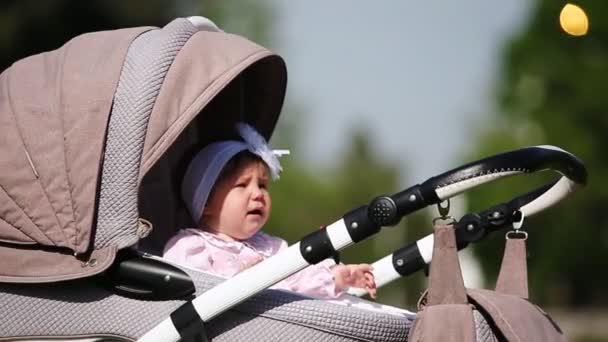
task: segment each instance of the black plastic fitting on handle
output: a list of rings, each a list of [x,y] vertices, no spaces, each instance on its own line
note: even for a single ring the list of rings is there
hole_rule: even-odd
[[[479,213],[469,213],[462,217],[454,226],[458,251],[464,248],[470,243],[479,241],[486,237],[489,233],[507,227],[520,218],[520,214],[517,209],[512,207],[507,204],[501,204]]]
[[[407,276],[416,272],[426,266],[425,262],[421,255],[416,242],[413,242],[399,249],[393,253],[392,263],[394,270],[402,276]]]
[[[375,223],[380,226],[391,226],[395,225],[399,222],[401,218],[398,214],[398,209],[396,204],[392,198],[388,196],[380,196],[371,201],[368,207],[368,215],[371,221]]]
[[[368,206],[362,206],[349,212],[343,216],[343,219],[349,234],[353,242],[359,242],[376,233],[381,229],[381,225],[370,218]]]
[[[328,236],[326,229],[320,229],[304,237],[300,243],[300,252],[303,258],[310,264],[316,264],[324,259],[331,258],[336,252]]]
[[[428,189],[425,191],[421,185],[415,185],[407,189],[391,196],[395,203],[398,209],[398,215],[402,217],[412,213],[429,205],[434,204],[439,202],[439,199],[434,192],[434,189]]]
[[[195,291],[194,284],[189,275],[180,269],[176,267],[158,260],[142,256],[128,249],[124,249],[117,254],[116,260],[110,268],[98,276],[99,282],[110,290],[126,297],[147,300],[172,300],[189,298]]]
[[[439,200],[432,192],[424,196],[421,188],[418,184],[403,191],[391,196],[380,196],[371,201],[368,207],[368,216],[371,221],[380,226],[393,226],[400,222],[402,217],[427,206],[434,203]],[[431,202],[426,201],[427,198],[432,198]]]

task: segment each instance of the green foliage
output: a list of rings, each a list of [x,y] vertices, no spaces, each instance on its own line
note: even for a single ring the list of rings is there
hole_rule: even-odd
[[[217,0],[202,1],[201,12],[202,14],[221,24],[222,29],[228,32],[244,36],[262,45],[267,45],[274,40],[274,16],[273,7],[266,1],[244,0],[235,1]]]
[[[608,144],[608,137],[605,133],[608,128],[608,98],[603,94],[605,81],[608,77],[608,3],[601,0],[579,2],[590,18],[590,31],[587,36],[579,37],[568,36],[559,27],[559,13],[565,2],[546,0],[538,0],[528,25],[506,46],[501,81],[498,85],[497,97],[500,108],[499,114],[478,137],[477,149],[468,159],[476,158],[529,145],[549,144],[561,147],[580,157],[586,164],[589,174],[587,187],[558,206],[527,220],[530,237],[528,241],[530,286],[533,300],[554,305],[608,305],[608,278],[603,271],[608,257],[608,219],[603,215],[608,199],[608,181],[603,177],[608,167],[608,155],[604,150]],[[538,179],[519,179],[470,195],[471,210],[476,210],[504,201],[542,182]],[[499,235],[492,240],[476,247],[476,251],[481,258],[483,269],[493,279],[499,264],[504,239]]]

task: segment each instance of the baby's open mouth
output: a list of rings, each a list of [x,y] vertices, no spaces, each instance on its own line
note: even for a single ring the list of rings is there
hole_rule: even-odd
[[[246,214],[251,215],[257,215],[261,216],[263,213],[264,212],[260,209],[253,209],[255,210],[251,210]]]

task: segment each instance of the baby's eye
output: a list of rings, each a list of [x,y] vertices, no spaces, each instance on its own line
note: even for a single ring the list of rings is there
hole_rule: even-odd
[[[240,188],[245,188],[247,186],[246,183],[238,183],[234,186]]]
[[[260,183],[259,187],[262,189],[267,189],[268,186],[267,183]]]

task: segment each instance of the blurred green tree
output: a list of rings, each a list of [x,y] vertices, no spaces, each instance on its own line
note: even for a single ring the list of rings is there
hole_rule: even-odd
[[[477,139],[476,150],[469,156],[468,160],[528,145],[552,144],[572,152],[585,162],[589,173],[588,186],[572,198],[526,221],[530,234],[528,249],[531,295],[537,301],[554,305],[591,306],[604,306],[608,304],[608,277],[604,271],[608,257],[608,219],[603,215],[608,199],[608,182],[601,178],[608,167],[608,154],[603,153],[608,144],[608,126],[608,99],[603,93],[603,84],[608,78],[608,1],[581,1],[580,5],[588,14],[590,21],[589,35],[580,37],[568,36],[559,26],[559,12],[566,3],[561,1],[537,0],[535,4],[529,23],[506,45],[497,90],[498,115],[484,124]],[[546,176],[517,178],[492,187],[475,192],[469,198],[471,210],[478,210],[503,201],[546,180]],[[490,241],[475,248],[489,279],[495,279],[504,240],[503,236],[496,236]]]

